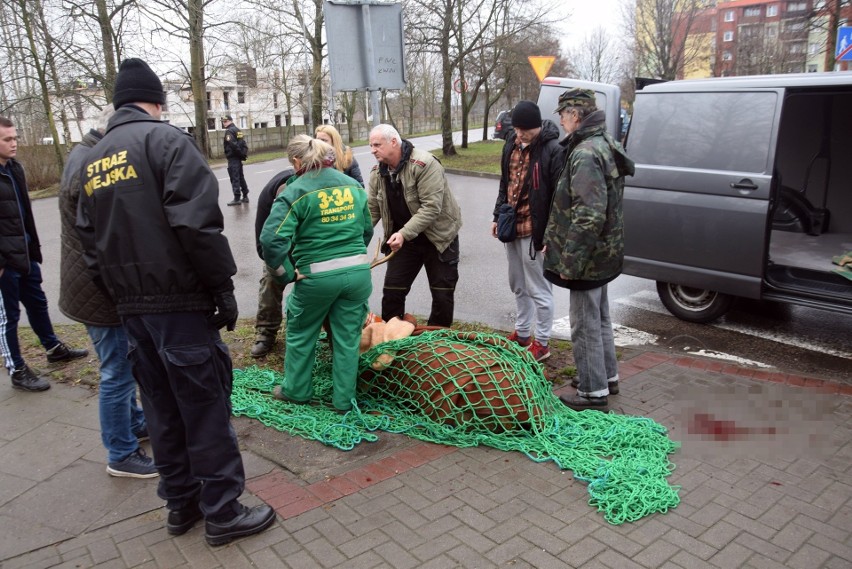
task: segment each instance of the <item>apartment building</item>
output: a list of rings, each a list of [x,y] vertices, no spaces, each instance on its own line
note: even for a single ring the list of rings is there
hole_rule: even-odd
[[[810,18],[814,0],[793,0],[789,1],[767,0],[734,0],[727,2],[718,2],[716,9],[716,43],[717,47],[713,75],[719,76],[806,72],[809,46]]]
[[[306,105],[301,95],[304,90],[304,85],[293,85],[288,92],[276,70],[260,72],[251,67],[238,65],[218,70],[215,76],[208,79],[206,93],[207,112],[207,130],[223,130],[221,119],[230,114],[240,129],[251,129],[284,126],[300,126],[305,124]],[[99,110],[106,102],[102,87],[81,82],[67,92],[60,104],[64,105],[69,122],[69,134],[72,142],[79,142],[84,134],[94,126]],[[194,96],[187,80],[166,77],[163,81],[167,101],[163,110],[163,120],[188,132],[192,132],[195,124]],[[60,141],[64,142],[64,136],[60,128]],[[44,139],[44,143],[52,143],[51,139]],[[324,116],[321,121],[327,121],[330,117]]]

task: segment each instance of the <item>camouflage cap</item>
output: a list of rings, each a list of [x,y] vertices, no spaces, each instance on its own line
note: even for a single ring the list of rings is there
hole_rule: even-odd
[[[596,100],[594,91],[589,89],[574,88],[565,91],[559,96],[557,109],[553,112],[558,113],[569,107],[579,107],[596,108]]]

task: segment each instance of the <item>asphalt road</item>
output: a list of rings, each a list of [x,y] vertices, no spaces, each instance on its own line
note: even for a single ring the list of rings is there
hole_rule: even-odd
[[[670,315],[658,300],[654,282],[622,275],[610,284],[611,311],[620,345],[649,344],[684,353],[699,353],[735,362],[781,369],[786,371],[852,382],[852,348],[849,343],[852,320],[847,316],[805,308],[742,301],[725,317],[712,325],[699,325],[683,322]],[[464,223],[460,236],[461,256],[455,315],[457,320],[477,322],[505,330],[513,329],[515,306],[508,284],[503,246],[490,235],[491,214],[497,189],[497,180],[448,174],[448,179],[463,212]],[[277,160],[246,166],[245,172],[252,202],[246,205],[226,206],[232,196],[225,166],[214,169],[220,184],[220,204],[225,218],[225,228],[238,268],[235,278],[236,294],[241,317],[252,317],[256,310],[257,285],[262,271],[262,262],[257,255],[254,241],[255,197],[272,175],[290,166],[283,156]],[[45,287],[54,323],[71,322],[58,311],[59,219],[56,197],[34,201],[34,212],[43,246]],[[421,274],[409,295],[407,311],[423,317],[429,315],[431,302],[425,275]],[[557,288],[555,292],[555,316],[554,337],[568,337],[568,292]],[[384,266],[374,269],[374,291],[369,304],[373,310],[380,311]],[[367,147],[353,149],[365,177],[375,163]],[[415,146],[428,150],[441,147],[440,135],[413,139]],[[377,226],[370,252],[375,250],[381,227]]]

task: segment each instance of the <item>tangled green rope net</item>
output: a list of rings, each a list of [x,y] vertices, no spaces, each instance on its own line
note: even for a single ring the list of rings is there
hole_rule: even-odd
[[[274,399],[270,393],[283,379],[280,373],[255,367],[234,371],[233,414],[255,418],[270,427],[348,451],[361,442],[378,440],[375,431],[399,432],[420,440],[461,447],[484,445],[506,451],[520,451],[537,462],[552,461],[561,469],[571,469],[576,478],[587,483],[591,506],[596,507],[611,525],[632,521],[655,512],[665,512],[679,503],[678,488],[666,482],[675,467],[667,458],[679,445],[668,438],[666,428],[648,418],[588,411],[576,412],[564,406],[552,392],[552,387],[528,351],[498,335],[440,329],[381,344],[360,356],[358,397],[353,410],[342,417],[331,408],[331,355],[326,343],[320,341],[314,373],[316,405],[295,405]]]

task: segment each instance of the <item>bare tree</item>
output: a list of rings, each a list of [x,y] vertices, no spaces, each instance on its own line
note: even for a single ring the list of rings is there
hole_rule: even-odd
[[[436,56],[428,51],[415,44],[406,51],[407,80],[405,86],[401,93],[401,104],[403,114],[407,117],[406,134],[412,136],[418,109],[422,110],[423,116],[430,116],[430,103],[435,102],[436,88],[440,81],[436,79],[437,73]]]
[[[473,22],[474,26],[485,27],[490,21],[490,28],[465,60],[466,80],[467,88],[463,94],[462,101],[463,120],[462,124],[463,136],[462,146],[467,147],[467,116],[482,94],[484,101],[483,140],[487,139],[487,131],[489,124],[489,112],[506,90],[512,78],[512,73],[501,73],[512,66],[507,60],[516,55],[513,45],[528,38],[526,30],[547,28],[545,21],[546,10],[544,6],[516,0],[494,0],[494,12],[489,15],[488,21],[484,21],[479,12]],[[529,68],[527,60],[521,63]]]
[[[823,32],[825,39],[824,45],[820,47],[824,48],[824,67],[826,71],[834,70],[835,66],[836,42],[838,30],[844,20],[845,13],[848,26],[849,13],[852,9],[852,0],[825,0],[819,7],[816,1],[814,11],[810,14],[809,20],[811,29]]]
[[[514,36],[511,44],[507,49],[506,63],[503,72],[507,78],[507,86],[504,98],[510,107],[520,99],[536,99],[540,88],[540,82],[529,63],[528,57],[545,54],[552,55],[556,58],[549,73],[550,75],[566,77],[576,75],[571,64],[561,51],[559,38],[551,25],[543,23],[538,25],[530,26]]]
[[[442,151],[445,156],[456,155],[452,137],[452,120],[453,84],[458,71],[458,84],[463,92],[467,81],[465,60],[485,45],[493,20],[499,16],[499,0],[412,0],[409,6],[409,17],[412,21],[410,41],[426,46],[441,59],[441,115]],[[464,106],[470,107],[469,100],[462,96],[462,129],[466,140],[467,127]]]
[[[215,0],[149,0],[144,6],[144,14],[156,23],[156,31],[186,41],[189,48],[190,59],[188,73],[194,104],[194,126],[193,134],[199,148],[205,156],[210,156],[209,137],[207,127],[207,108],[206,93],[207,79],[205,49],[204,48],[205,36],[211,28],[233,23],[225,20],[206,25],[205,20],[205,12]]]
[[[138,36],[138,31],[133,29],[133,19],[130,15],[136,12],[136,0],[63,0],[63,11],[67,11],[69,19],[75,23],[74,41],[61,46],[62,57],[79,67],[82,75],[92,78],[94,82],[103,86],[105,101],[111,101],[118,64],[122,57],[124,43]]]
[[[636,0],[635,11],[629,2],[623,5],[624,18],[630,35],[635,39],[639,73],[656,78],[671,80],[676,79],[683,68],[693,65],[696,59],[702,56],[703,47],[700,43],[687,41],[695,26],[698,18],[707,5],[706,0]]]
[[[64,166],[64,157],[54,117],[51,96],[52,89],[58,100],[64,95],[57,71],[53,46],[53,38],[44,18],[44,8],[41,0],[17,0],[21,20],[26,34],[29,50],[40,88],[44,111],[49,127],[57,161],[58,170],[60,174]],[[70,134],[63,106],[59,106],[60,118],[66,140],[70,141]]]
[[[0,39],[2,39],[2,51],[0,55],[3,72],[0,76],[2,100],[0,100],[0,114],[11,117],[17,125],[17,129],[24,143],[30,142],[38,136],[43,136],[49,127],[44,112],[43,95],[38,84],[32,64],[33,57],[25,31],[21,24],[19,4],[10,2],[0,4]]]
[[[338,97],[339,103],[339,107],[345,118],[347,127],[347,139],[350,143],[353,141],[355,134],[353,129],[354,125],[354,117],[357,110],[361,97],[358,92],[341,92]]]
[[[768,36],[763,26],[740,26],[738,31],[736,65],[734,71],[734,75],[747,75],[781,73],[786,71],[787,64],[791,61],[790,51],[779,40],[777,34],[773,36]]]
[[[617,43],[609,36],[604,28],[597,27],[584,37],[580,44],[570,51],[569,58],[572,63],[576,77],[585,80],[604,83],[617,83],[622,77],[623,67],[621,61],[623,55]]]
[[[322,9],[322,0],[292,0],[294,15],[300,27],[304,32],[304,39],[307,44],[312,64],[310,71],[309,84],[305,86],[311,92],[310,127],[313,131],[319,119],[321,123],[323,95],[322,81],[325,43],[322,34],[324,23],[324,17]]]

